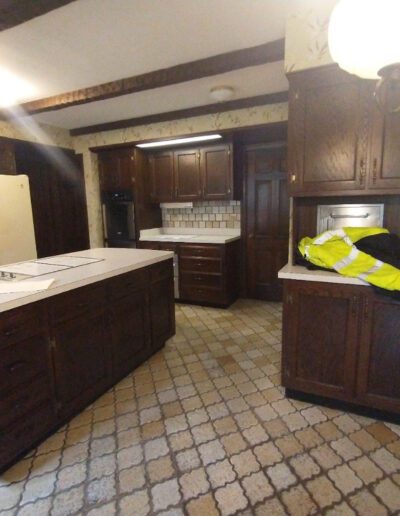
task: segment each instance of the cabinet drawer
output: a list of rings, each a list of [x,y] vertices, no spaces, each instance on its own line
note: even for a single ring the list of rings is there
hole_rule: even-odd
[[[47,354],[48,344],[46,338],[38,336],[27,339],[4,348],[1,352],[0,359],[0,390],[12,388],[25,382],[33,378],[47,369],[48,365]]]
[[[23,452],[29,448],[40,438],[45,435],[47,431],[51,429],[55,423],[55,417],[52,406],[48,402],[25,416],[23,420],[4,430],[0,430],[0,465],[5,465],[12,460],[18,457]]]
[[[181,272],[181,286],[197,286],[199,287],[204,286],[209,287],[222,288],[223,282],[223,274],[210,274],[187,272]]]
[[[184,300],[196,302],[204,302],[212,304],[225,304],[226,302],[224,291],[220,289],[214,289],[202,287],[191,286],[191,287],[184,286],[180,288],[180,298]]]
[[[37,303],[9,311],[0,314],[0,349],[4,346],[23,340],[31,336],[39,334],[42,332],[45,324],[45,318],[42,304]]]
[[[104,285],[89,286],[81,288],[56,296],[51,299],[51,307],[50,309],[53,321],[57,322],[74,318],[92,309],[99,309],[104,306],[105,300],[105,289]]]
[[[136,292],[146,287],[148,280],[148,271],[145,269],[141,269],[139,270],[130,272],[116,277],[111,279],[109,284],[110,294],[111,299],[115,299],[123,297],[131,293]]]
[[[46,375],[42,375],[29,382],[14,389],[0,393],[0,429],[3,429],[29,412],[36,406],[43,404],[47,400],[51,400],[51,393],[48,379]]]
[[[216,259],[210,259],[189,257],[185,257],[180,259],[180,267],[181,271],[196,272],[203,272],[220,273],[222,268],[221,266],[222,264],[220,260]]]
[[[150,267],[150,280],[152,283],[156,282],[165,278],[172,277],[173,275],[173,258],[166,260],[155,264]]]
[[[220,258],[222,255],[222,246],[216,245],[206,245],[202,246],[198,245],[180,245],[180,253],[182,257],[211,257]]]

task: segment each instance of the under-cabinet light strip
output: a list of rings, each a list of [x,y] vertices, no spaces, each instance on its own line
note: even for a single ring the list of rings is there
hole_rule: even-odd
[[[212,135],[207,135],[190,137],[184,138],[165,140],[146,143],[141,144],[137,144],[137,147],[144,148],[158,147],[165,146],[176,145],[194,142],[222,139],[222,135],[218,134],[210,134]]]

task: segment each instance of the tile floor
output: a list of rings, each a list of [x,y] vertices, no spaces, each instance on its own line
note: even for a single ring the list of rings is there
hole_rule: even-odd
[[[152,514],[175,516],[252,515],[369,515],[400,514],[400,427],[284,398],[283,390],[279,386],[281,305],[240,299],[229,311],[187,306],[177,306],[177,333],[164,349],[36,449],[0,478],[0,515],[36,516],[77,514],[95,516],[121,515],[136,516]]]

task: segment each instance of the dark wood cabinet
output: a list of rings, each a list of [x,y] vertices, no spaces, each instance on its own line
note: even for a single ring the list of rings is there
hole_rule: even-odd
[[[7,139],[0,138],[0,174],[11,175],[17,174],[16,164],[15,159],[15,147],[13,142]]]
[[[358,319],[359,293],[351,287],[316,283],[296,282],[286,286],[283,321],[284,333],[284,353],[283,382],[286,387],[301,391],[349,401],[354,397],[356,369],[356,354],[358,342]]]
[[[173,288],[173,268],[171,259],[74,290],[0,314],[0,471],[54,429],[66,421],[162,347],[175,332],[175,322]]]
[[[175,200],[179,202],[194,201],[200,200],[202,195],[201,182],[200,155],[200,151],[197,149],[184,149],[174,152],[174,168],[175,190]]]
[[[81,156],[77,156],[73,151],[47,146],[30,144],[26,142],[16,142],[15,147],[15,156],[17,172],[27,174],[29,178],[36,243],[38,257],[44,257],[86,249],[89,247],[89,237],[85,188]]]
[[[399,345],[400,325],[400,302],[376,293],[369,287],[301,281],[286,280],[284,293],[282,375],[282,384],[290,390],[321,396],[394,413],[400,413],[400,383],[397,372],[400,366],[400,349]]]
[[[149,156],[151,190],[151,197],[152,201],[163,202],[170,202],[174,197],[174,173],[173,152],[161,152],[155,153]]]
[[[99,153],[99,165],[100,183],[102,191],[110,192],[131,190],[134,182],[134,148],[122,148],[120,149],[115,149],[105,150]]]
[[[370,293],[365,295],[363,317],[361,323],[361,340],[358,382],[358,395],[362,401],[373,406],[378,406],[386,410],[400,413],[400,378],[398,373],[400,366],[400,302],[385,296]]]
[[[188,202],[195,201],[228,200],[234,198],[232,154],[232,144],[222,144],[199,148],[185,148],[153,153],[149,155],[151,186],[151,197],[154,202]]]
[[[370,195],[376,193],[396,193],[400,188],[400,170],[399,161],[400,113],[384,114],[378,107],[373,94],[375,82],[364,80],[340,70],[336,65],[319,68],[290,74],[288,143],[289,155],[290,194],[296,196],[327,195]]]
[[[202,148],[200,150],[200,156],[202,183],[202,199],[206,201],[219,200],[228,200],[233,199],[233,170],[231,156],[232,153],[230,145],[219,145]]]

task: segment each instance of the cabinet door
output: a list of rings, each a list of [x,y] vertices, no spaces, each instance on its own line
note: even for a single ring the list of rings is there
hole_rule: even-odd
[[[400,302],[370,292],[365,296],[363,317],[360,355],[358,377],[358,396],[362,402],[383,410],[400,412],[400,378],[399,374],[400,366]]]
[[[386,193],[391,193],[392,190],[400,190],[400,113],[393,113],[385,114],[379,108],[373,96],[372,86],[370,92],[370,100],[372,112],[373,123],[372,128],[370,170],[369,174],[368,189],[380,192],[385,189],[390,190]]]
[[[170,202],[174,200],[174,181],[173,158],[173,152],[162,152],[152,154],[149,158],[151,187],[150,191],[152,201],[161,202]]]
[[[106,348],[108,340],[106,319],[104,311],[87,312],[77,317],[57,324],[54,328],[55,345],[54,350],[54,363],[56,390],[60,413],[63,417],[83,407],[101,393],[109,383],[109,370],[107,366],[107,353]]]
[[[294,74],[290,81],[289,112],[289,168],[292,194],[319,194],[352,191],[365,189],[368,148],[368,94],[363,81],[340,70],[336,66]]]
[[[201,182],[200,159],[200,153],[198,149],[183,149],[174,152],[174,167],[175,189],[175,197],[176,201],[193,201],[201,199]]]
[[[202,186],[203,200],[211,201],[212,200],[228,200],[233,198],[233,175],[231,155],[231,146],[227,145],[218,145],[200,149],[200,155],[202,182]]]
[[[103,151],[99,153],[99,164],[100,186],[101,190],[110,192],[117,191],[123,191],[130,190],[134,181],[134,150],[128,148],[126,149],[118,149]]]
[[[171,275],[159,281],[152,283],[150,287],[150,317],[152,340],[152,345],[154,350],[162,347],[166,341],[175,334],[175,329],[174,284],[171,270]]]
[[[141,290],[113,301],[110,312],[110,317],[112,342],[113,379],[116,381],[130,372],[148,357],[151,353],[150,343],[148,307],[148,296],[145,290]]]
[[[283,385],[288,388],[319,395],[350,401],[354,395],[355,388],[359,301],[359,295],[351,287],[318,283],[312,283],[285,281],[283,327]]]

